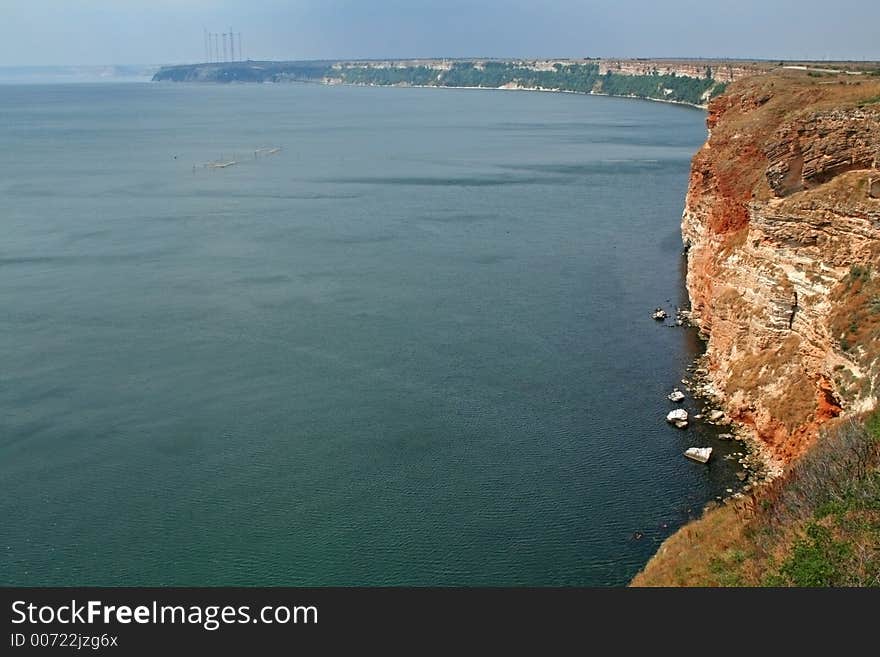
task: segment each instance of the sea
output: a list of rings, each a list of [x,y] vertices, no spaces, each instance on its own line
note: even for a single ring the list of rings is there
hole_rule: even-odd
[[[717,428],[695,424],[682,431],[664,422],[674,404],[666,399],[703,347],[695,331],[674,324],[674,309],[687,306],[680,222],[692,156],[706,137],[705,114],[699,109],[631,99],[519,91],[355,87],[308,84],[40,83],[0,86],[0,585],[624,586],[671,533],[735,483],[737,443],[717,440]],[[690,446],[713,446],[717,451],[706,466],[683,458]],[[650,317],[658,305],[673,316],[661,324]]]

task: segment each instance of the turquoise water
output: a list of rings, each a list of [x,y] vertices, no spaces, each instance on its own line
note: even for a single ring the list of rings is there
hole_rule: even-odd
[[[702,467],[681,457],[688,445],[718,445],[698,427],[682,432],[665,425],[666,395],[700,347],[692,333],[651,321],[654,306],[684,304],[679,224],[691,156],[705,137],[703,112],[658,103],[560,94],[289,85],[219,86],[105,84],[0,86],[0,226],[0,583],[25,585],[400,585],[615,585],[625,583],[672,531],[735,478],[723,458]],[[219,171],[199,166],[222,157],[241,163]],[[283,151],[254,160],[254,149],[276,146]]]

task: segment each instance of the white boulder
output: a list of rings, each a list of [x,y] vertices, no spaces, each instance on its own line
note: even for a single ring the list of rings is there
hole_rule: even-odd
[[[706,447],[702,448],[698,447],[692,447],[683,452],[686,457],[701,463],[707,463],[710,458],[713,451],[711,447]]]

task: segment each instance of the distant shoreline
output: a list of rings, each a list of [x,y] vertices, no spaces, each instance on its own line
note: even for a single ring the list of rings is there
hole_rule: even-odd
[[[296,81],[251,83],[237,82],[229,84],[265,84],[272,85],[295,84],[314,84],[331,87],[336,86],[378,88],[413,89],[439,89],[512,92],[533,92],[567,94],[585,96],[598,96],[634,100],[642,100],[692,108],[707,111],[709,105],[703,105],[679,101],[633,95],[611,94],[592,91],[588,92],[560,89],[552,89],[537,87],[506,87],[461,86],[439,85],[390,85],[344,82],[331,82],[300,80]],[[194,82],[191,84],[204,84]]]
[[[606,97],[648,101],[689,107],[706,111],[708,106],[679,101],[632,95],[609,94],[595,91],[585,92],[562,89],[552,89],[537,87],[513,87],[509,86],[493,87],[471,86],[425,85],[389,85],[358,83],[333,83],[317,82],[325,86],[340,86],[386,88],[448,89],[494,91],[521,91],[568,94],[586,96],[602,96]],[[285,84],[283,83],[268,83],[272,84]]]
[[[648,99],[703,108],[734,79],[767,72],[767,65],[728,62],[639,60],[413,60],[364,62],[360,61],[226,62],[161,67],[153,81],[191,82],[228,84],[241,82],[258,83],[309,82],[333,85],[466,88],[547,91]]]

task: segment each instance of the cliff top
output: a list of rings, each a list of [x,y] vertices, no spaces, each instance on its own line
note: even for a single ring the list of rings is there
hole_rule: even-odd
[[[732,83],[724,94],[710,103],[707,124],[713,134],[709,143],[715,165],[725,161],[732,174],[724,177],[730,188],[724,190],[727,195],[747,201],[750,197],[765,200],[812,188],[845,171],[847,167],[836,166],[833,170],[807,171],[807,181],[796,184],[794,172],[803,165],[793,161],[777,182],[766,171],[787,153],[791,139],[778,134],[787,129],[803,133],[804,129],[824,130],[816,122],[846,113],[857,121],[862,114],[866,117],[880,117],[880,75],[828,74],[805,70],[776,69],[770,73],[743,78]],[[861,159],[848,168],[871,168],[875,163]],[[877,159],[874,152],[868,160]]]

